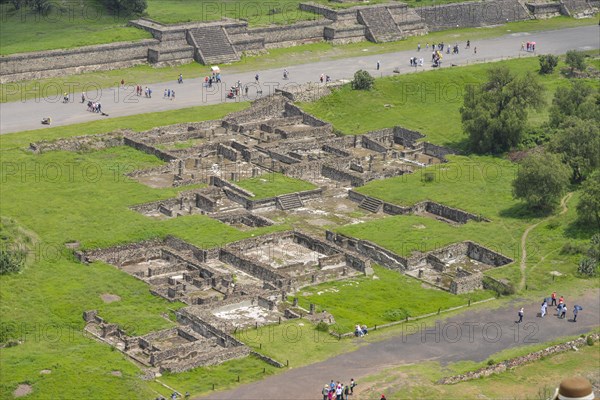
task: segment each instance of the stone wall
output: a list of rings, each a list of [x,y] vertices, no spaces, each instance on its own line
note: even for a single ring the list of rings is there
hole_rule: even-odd
[[[151,39],[134,42],[124,42],[82,47],[69,50],[54,50],[19,54],[0,57],[0,82],[4,83],[27,79],[38,79],[76,73],[93,70],[103,70],[129,67],[135,65],[145,63],[148,57],[148,47],[157,45],[159,41]]]
[[[490,1],[468,2],[447,4],[436,6],[424,7],[416,8],[415,10],[427,25],[430,31],[449,29],[458,27],[462,28],[467,27],[475,27],[500,24],[530,19],[530,16],[524,6],[516,0],[488,0]]]
[[[505,265],[510,263],[514,261],[513,260],[497,252],[487,248],[483,246],[473,242],[467,242],[468,245],[467,256],[477,261],[496,267]]]
[[[331,22],[326,20],[318,20],[316,21],[304,21],[289,25],[279,26],[271,26],[262,28],[252,28],[247,31],[248,36],[253,39],[263,39],[265,48],[270,48],[287,47],[302,44],[322,41],[324,37],[324,27],[328,26]]]
[[[247,259],[240,254],[228,249],[220,249],[219,259],[223,262],[229,264],[259,279],[277,284],[278,285],[284,281],[285,277],[280,274],[274,269],[267,265],[254,260]]]
[[[510,369],[535,361],[539,360],[558,353],[565,352],[580,347],[586,346],[587,336],[563,343],[551,346],[541,350],[522,356],[514,358],[486,367],[474,371],[459,375],[442,378],[436,383],[441,384],[452,384],[485,377],[495,374],[504,372]],[[600,339],[600,334],[595,333],[590,335],[595,343]]]
[[[89,262],[100,261],[117,266],[121,266],[129,263],[142,261],[159,258],[161,254],[160,249],[161,241],[156,239],[133,243],[102,249],[91,250],[83,252],[76,252],[76,256],[83,262]]]
[[[176,160],[178,158],[168,153],[152,146],[133,139],[125,137],[124,140],[124,144],[133,148],[139,151],[145,152],[145,153],[153,155],[162,160],[167,162]]]
[[[471,292],[484,288],[482,282],[483,276],[480,272],[471,274],[453,279],[450,285],[449,291],[455,295],[460,294]]]
[[[394,127],[394,139],[395,143],[408,147],[414,146],[416,142],[420,139],[426,136],[421,133],[404,128],[400,127]]]
[[[79,136],[56,140],[35,142],[30,144],[29,150],[37,154],[39,154],[50,151],[72,151],[76,152],[95,151],[102,150],[108,148],[120,146],[124,146],[124,136],[128,131],[116,131],[111,133],[93,135]]]

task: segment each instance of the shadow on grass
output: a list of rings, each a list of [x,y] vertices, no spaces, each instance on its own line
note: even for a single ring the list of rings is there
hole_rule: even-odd
[[[499,215],[504,218],[525,219],[532,219],[546,217],[552,214],[552,210],[546,210],[537,208],[533,209],[529,207],[526,203],[521,202],[517,203],[510,207],[500,211]]]
[[[569,238],[574,239],[588,240],[595,234],[599,232],[598,228],[594,223],[585,224],[579,220],[575,220],[566,226],[564,230],[564,235]]]

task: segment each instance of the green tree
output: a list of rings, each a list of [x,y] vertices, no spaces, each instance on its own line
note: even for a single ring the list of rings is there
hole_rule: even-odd
[[[51,4],[49,0],[27,0],[27,5],[34,11],[41,14],[49,11],[51,7]]]
[[[374,79],[367,71],[363,70],[357,70],[354,75],[354,79],[352,82],[352,88],[358,90],[370,90],[374,83]]]
[[[581,222],[595,224],[600,231],[600,170],[596,170],[582,185],[582,191],[577,208],[578,216]]]
[[[146,0],[102,0],[105,7],[110,11],[121,16],[134,15],[138,15],[144,13],[147,7],[147,3]]]
[[[565,121],[569,117],[577,117],[581,119],[586,119],[593,120],[600,124],[600,87],[596,92],[591,85],[581,80],[571,80],[570,85],[558,87],[555,93],[550,111],[550,126],[557,127]]]
[[[554,69],[558,64],[558,56],[552,55],[553,54],[548,54],[546,55],[541,55],[537,58],[539,58],[540,68],[540,74],[551,74],[554,70]]]
[[[585,179],[593,170],[600,167],[600,127],[595,121],[585,120],[571,117],[562,124],[550,141],[549,149],[555,153],[561,154],[565,163],[569,165],[572,169],[572,179],[575,183],[579,183]]]
[[[585,55],[583,52],[575,50],[571,50],[566,53],[566,57],[565,61],[567,65],[571,68],[571,74],[576,70],[580,71],[584,71],[586,67],[585,59]]]
[[[520,77],[516,76],[506,67],[494,67],[488,70],[488,81],[479,87],[468,86],[460,112],[464,130],[469,136],[469,146],[472,151],[479,153],[500,153],[506,151],[520,143],[527,123],[528,109],[533,108],[539,109],[544,103],[543,98],[544,88],[533,74],[529,73]]]
[[[578,268],[578,272],[583,275],[591,277],[597,276],[600,269],[600,233],[594,235],[591,239],[589,248],[587,254],[580,262]]]
[[[568,186],[570,173],[569,168],[562,163],[557,155],[549,153],[538,153],[527,156],[522,161],[516,177],[513,183],[513,195],[515,198],[525,200],[529,208],[533,210],[545,212],[552,211],[559,203],[561,197],[565,192]]]

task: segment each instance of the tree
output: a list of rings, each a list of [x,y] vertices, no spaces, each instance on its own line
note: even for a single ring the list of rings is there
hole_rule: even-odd
[[[110,11],[114,13],[122,16],[133,15],[137,15],[142,14],[146,10],[147,6],[146,0],[102,0],[106,8]]]
[[[591,277],[597,276],[600,269],[600,234],[595,234],[591,239],[589,248],[587,254],[580,262],[578,268],[578,272],[583,275]]]
[[[579,220],[585,223],[595,223],[600,231],[600,170],[596,170],[582,185],[582,191],[577,208]]]
[[[595,92],[593,87],[584,81],[580,80],[571,80],[570,86],[562,86],[556,89],[550,111],[550,126],[557,127],[563,123],[570,116],[586,119],[593,120],[600,124],[600,88]]]
[[[21,253],[8,250],[9,249],[0,248],[0,275],[2,275],[19,272],[22,268],[24,263],[24,258]]]
[[[582,182],[593,170],[600,167],[600,128],[596,122],[588,120],[583,120],[571,117],[559,128],[551,139],[549,149],[555,153],[561,154],[565,163],[569,165],[572,169],[572,178],[573,182],[578,183]]]
[[[27,3],[30,8],[36,12],[41,14],[44,13],[48,12],[51,6],[50,1],[48,0],[27,0]]]
[[[544,88],[533,74],[529,73],[521,77],[514,76],[507,67],[494,67],[488,70],[488,81],[479,87],[468,86],[460,112],[464,129],[469,136],[469,146],[472,151],[479,153],[499,153],[504,152],[520,143],[527,123],[527,109],[532,108],[540,108],[543,104],[543,94]]]
[[[556,66],[558,65],[558,56],[552,55],[553,54],[549,54],[545,55],[541,55],[537,58],[539,58],[540,68],[540,74],[551,74]]]
[[[566,58],[565,60],[567,64],[571,69],[571,74],[576,70],[580,71],[584,71],[586,67],[585,60],[585,55],[582,51],[571,50],[566,53]]]
[[[530,209],[545,212],[553,210],[559,203],[561,197],[566,190],[569,183],[569,168],[562,163],[557,155],[549,153],[537,153],[526,157],[522,161],[516,177],[513,183],[513,196],[518,199],[522,199],[526,201]]]
[[[354,79],[352,82],[352,88],[358,90],[370,90],[374,83],[374,79],[367,71],[361,70],[357,70],[354,75]]]

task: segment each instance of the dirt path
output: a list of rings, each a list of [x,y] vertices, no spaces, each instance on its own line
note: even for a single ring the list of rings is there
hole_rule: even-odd
[[[540,224],[555,216],[550,216],[528,227],[523,234],[521,238],[521,254],[520,265],[521,279],[519,285],[519,290],[521,290],[525,287],[526,277],[526,267],[527,253],[526,246],[527,238],[530,232]],[[562,198],[560,203],[561,209],[559,215],[565,214],[568,210],[567,203],[570,199],[574,193],[569,192]]]

